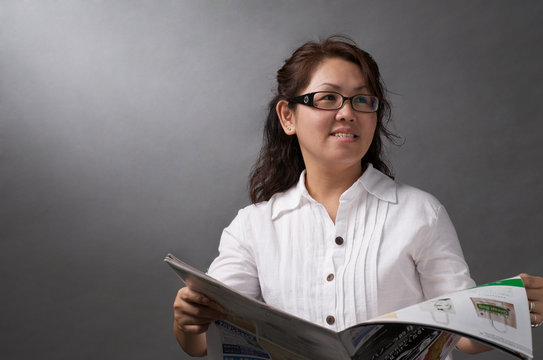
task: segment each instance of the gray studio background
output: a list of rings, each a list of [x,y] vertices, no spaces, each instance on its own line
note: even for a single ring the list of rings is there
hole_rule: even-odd
[[[161,260],[169,251],[204,271],[216,254],[220,232],[247,202],[247,175],[260,147],[265,108],[271,96],[275,73],[286,57],[303,42],[336,33],[346,33],[377,58],[394,104],[394,128],[406,143],[388,150],[398,180],[432,192],[445,204],[456,226],[473,276],[479,284],[527,272],[543,275],[541,237],[543,185],[542,181],[543,5],[535,1],[184,1],[0,1],[0,261],[2,281],[1,359],[186,359],[171,334],[172,302],[181,282]],[[532,331],[536,359],[543,356],[543,328]],[[457,359],[505,359],[509,356],[495,352],[474,357],[458,355]]]

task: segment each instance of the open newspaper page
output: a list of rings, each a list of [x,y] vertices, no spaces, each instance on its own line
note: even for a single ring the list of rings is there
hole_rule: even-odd
[[[213,359],[234,360],[250,360],[277,359],[281,360],[324,359],[420,360],[443,359],[450,353],[461,336],[466,336],[502,350],[521,359],[532,359],[531,331],[527,299],[521,278],[510,279],[450,294],[399,310],[348,328],[338,333],[281,311],[254,299],[241,294],[168,254],[165,260],[187,285],[213,299],[225,308],[228,316],[225,321],[216,321],[207,332],[209,357]]]
[[[395,323],[381,324],[364,324],[366,323],[349,328],[339,333],[349,353],[352,354],[351,358],[363,360],[370,359],[383,359],[390,360],[394,359],[411,360],[435,360],[444,359],[454,348],[460,337],[460,336],[438,329],[425,326],[419,326],[411,324],[399,324]]]
[[[172,256],[168,255],[164,260],[170,265],[186,284],[196,291],[200,292],[213,299],[226,309],[228,317],[225,321],[218,321],[214,323],[215,329],[208,335],[220,335],[224,359],[351,359],[339,338],[339,335],[335,332],[282,311],[271,307],[255,299],[243,295]],[[213,337],[209,343],[215,343]],[[207,349],[213,352],[216,349]],[[214,330],[219,330],[218,334]]]
[[[521,359],[532,359],[532,346],[531,331],[527,297],[522,280],[517,277],[449,294],[402,309],[365,322],[365,324],[372,323],[376,326],[382,326],[388,323],[405,323],[411,325],[421,325],[428,329],[450,330],[456,334],[469,337],[475,340],[504,351]],[[357,326],[342,332],[342,339],[347,347],[354,343],[352,334],[356,334]]]

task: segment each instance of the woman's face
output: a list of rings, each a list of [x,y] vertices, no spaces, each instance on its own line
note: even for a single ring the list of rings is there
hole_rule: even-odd
[[[368,150],[373,138],[377,121],[377,114],[354,111],[350,101],[346,101],[339,110],[323,110],[304,105],[297,105],[295,109],[291,111],[290,123],[291,129],[283,123],[286,132],[297,136],[306,167],[308,168],[314,165],[323,167],[327,169],[361,166],[361,160]],[[316,69],[307,87],[297,95],[319,91],[334,91],[348,97],[358,94],[371,94],[366,86],[361,70],[356,64],[339,58],[330,58],[324,60]]]

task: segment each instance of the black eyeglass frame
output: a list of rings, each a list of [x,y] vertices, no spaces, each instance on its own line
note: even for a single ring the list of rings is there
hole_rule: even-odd
[[[297,96],[290,99],[290,101],[295,103],[310,106],[322,110],[337,110],[344,106],[345,101],[350,100],[352,109],[357,112],[370,113],[377,112],[379,108],[379,98],[375,96],[366,94],[357,94],[350,97],[346,97],[339,93],[334,91],[318,91]],[[338,95],[343,99],[339,107],[332,109],[328,109],[317,107],[314,103],[314,96],[319,93],[333,93]],[[358,110],[354,108],[352,100],[360,96],[364,96],[372,98],[376,103],[375,110],[369,111]]]

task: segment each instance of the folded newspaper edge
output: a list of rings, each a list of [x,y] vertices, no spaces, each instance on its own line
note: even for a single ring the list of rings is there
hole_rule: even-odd
[[[363,322],[338,332],[334,331],[274,308],[258,300],[242,294],[169,254],[164,259],[185,284],[213,299],[225,309],[228,315],[226,321],[216,321],[207,332],[209,358],[262,360],[278,358],[283,359],[406,359],[444,359],[453,349],[460,337],[467,337],[505,352],[520,359],[533,359],[532,342],[528,303],[523,282],[519,277],[502,280],[434,298]]]

